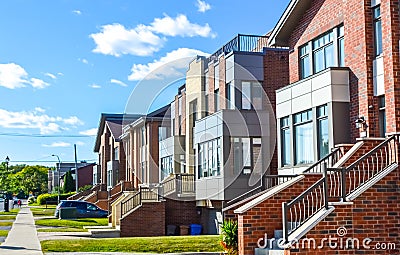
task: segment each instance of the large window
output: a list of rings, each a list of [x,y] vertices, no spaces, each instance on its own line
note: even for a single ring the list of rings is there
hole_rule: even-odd
[[[291,141],[290,122],[290,117],[286,117],[281,119],[281,143],[282,151],[281,149],[282,155],[281,154],[282,161],[282,166],[290,165],[291,163]]]
[[[299,47],[299,60],[300,78],[302,79],[333,66],[344,66],[345,59],[344,48],[344,29],[343,25],[342,25],[331,30],[309,42]]]
[[[379,5],[373,9],[373,14],[374,22],[373,20],[374,28],[374,39],[375,55],[378,56],[381,54],[382,54],[382,33],[381,14],[380,7]]]
[[[319,159],[323,158],[325,156],[329,153],[329,143],[328,124],[328,120],[327,105],[322,105],[324,106],[317,107],[317,115],[318,135],[318,153]]]
[[[198,174],[199,178],[213,176],[220,176],[222,154],[221,147],[221,138],[217,138],[200,144],[198,146]]]
[[[295,146],[295,165],[304,164],[309,164],[314,161],[313,150],[313,132],[312,115],[312,111],[308,110],[294,115],[294,124]]]
[[[246,174],[250,174],[253,170],[258,169],[260,172],[262,168],[261,142],[261,138],[257,137],[252,138],[248,137],[243,138],[235,137],[231,137],[231,144],[233,152],[233,173],[236,175],[242,173]]]
[[[263,89],[259,81],[243,81],[242,84],[242,109],[254,109],[258,110],[262,109],[262,101]]]
[[[173,169],[173,156],[169,156],[161,158],[161,163],[160,161],[161,169],[161,180],[165,179],[167,177],[174,172]]]
[[[314,69],[314,73],[316,73],[334,65],[334,57],[333,36],[333,31],[331,31],[325,34],[326,35],[321,36],[313,41],[313,59],[314,63],[313,67]]]

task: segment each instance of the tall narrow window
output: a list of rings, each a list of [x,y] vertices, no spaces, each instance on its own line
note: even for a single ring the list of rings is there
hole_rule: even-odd
[[[304,164],[311,164],[314,160],[313,151],[313,134],[312,115],[312,111],[308,110],[294,115],[294,124],[295,146],[295,165]]]
[[[281,119],[281,150],[282,166],[286,166],[291,164],[291,152],[290,154],[291,148],[291,141],[290,122],[290,117],[286,117]]]
[[[242,84],[242,109],[248,110],[253,109],[260,110],[264,107],[262,105],[263,89],[261,83],[257,81],[243,81]]]
[[[220,109],[220,94],[219,89],[216,89],[214,92],[214,108],[215,112],[219,111]]]
[[[114,160],[119,160],[119,147],[115,147],[114,150]]]
[[[327,105],[322,105],[324,106],[317,107],[317,115],[318,135],[318,153],[319,159],[323,158],[325,156],[329,153],[329,139],[328,126],[328,122]]]
[[[242,109],[251,109],[251,83],[246,81],[247,82],[242,82]]]
[[[381,137],[385,137],[386,133],[386,121],[385,104],[385,96],[381,96],[378,98],[379,116],[379,129],[380,135]]]
[[[307,44],[299,48],[300,58],[300,78],[302,79],[307,77],[311,75],[310,64],[310,57],[308,44]]]
[[[344,26],[342,25],[337,29],[338,33],[338,51],[339,49],[338,58],[338,63],[339,67],[344,67],[345,65],[345,57],[344,40]]]
[[[379,5],[373,9],[373,14],[374,22],[373,20],[374,26],[374,41],[375,51],[375,55],[378,56],[382,54],[382,33],[381,14],[380,7]]]
[[[326,34],[318,38],[313,41],[313,49],[314,73],[316,73],[334,65],[334,56],[333,35],[333,31],[331,31]]]

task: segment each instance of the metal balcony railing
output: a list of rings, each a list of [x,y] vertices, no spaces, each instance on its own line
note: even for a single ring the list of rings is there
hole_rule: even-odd
[[[268,36],[248,35],[238,34],[238,35],[219,49],[207,59],[209,63],[210,62],[217,60],[218,56],[222,54],[222,53],[227,54],[234,51],[245,52],[263,52],[263,48],[268,46]]]

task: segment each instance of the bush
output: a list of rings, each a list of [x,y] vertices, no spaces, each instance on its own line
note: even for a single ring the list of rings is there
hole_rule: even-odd
[[[229,220],[228,221],[224,221],[221,227],[221,245],[224,249],[229,255],[234,255],[238,254],[238,226],[237,222]]]
[[[46,202],[57,202],[58,196],[58,194],[54,194],[44,193],[46,194],[42,194],[37,197],[37,204],[42,205],[46,204]],[[70,196],[75,194],[75,192],[70,192],[68,193],[60,194],[60,200],[65,200]]]
[[[94,186],[91,185],[86,185],[82,187],[79,187],[78,191],[80,192],[84,191],[89,190]]]

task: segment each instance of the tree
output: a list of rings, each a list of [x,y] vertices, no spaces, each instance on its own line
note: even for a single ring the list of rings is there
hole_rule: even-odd
[[[68,171],[64,176],[64,180],[63,191],[64,193],[68,193],[73,191],[75,190],[75,186],[74,181],[72,176],[71,171]]]
[[[21,170],[14,174],[12,173],[9,174],[9,191],[16,193],[23,191],[26,195],[32,192],[35,194],[39,194],[47,192],[48,176],[48,168],[43,166],[26,166]]]

